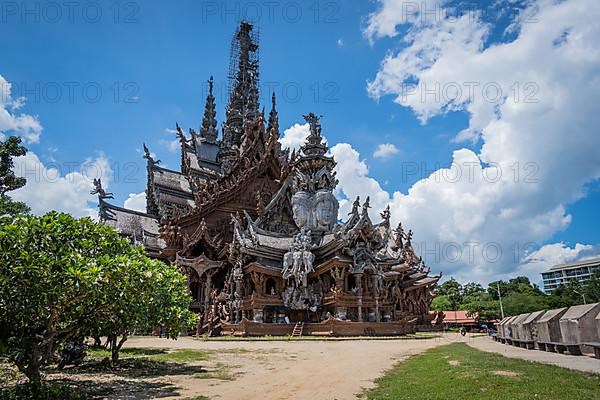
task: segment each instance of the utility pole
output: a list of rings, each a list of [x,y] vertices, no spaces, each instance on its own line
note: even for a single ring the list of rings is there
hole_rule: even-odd
[[[499,281],[497,284],[497,290],[499,298],[500,307],[501,311],[501,318],[504,319],[504,314],[502,302],[501,293],[499,285]]]

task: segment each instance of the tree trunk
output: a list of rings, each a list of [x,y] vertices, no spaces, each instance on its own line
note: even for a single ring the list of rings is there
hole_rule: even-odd
[[[41,382],[41,376],[40,372],[41,364],[41,358],[38,345],[34,343],[31,349],[31,358],[24,362],[21,360],[15,362],[19,370],[36,386]]]
[[[29,381],[37,385],[42,382],[41,381],[40,366],[38,363],[31,363],[26,369],[22,371],[27,377]]]
[[[112,363],[115,364],[118,360],[119,355],[119,351],[117,348],[117,338],[116,336],[112,336],[111,339],[111,346],[110,344],[111,349]]]
[[[122,346],[127,339],[127,333],[123,333],[122,338],[117,342],[117,335],[112,338],[111,348],[112,358],[112,362],[113,364],[118,362],[119,354],[119,352]]]

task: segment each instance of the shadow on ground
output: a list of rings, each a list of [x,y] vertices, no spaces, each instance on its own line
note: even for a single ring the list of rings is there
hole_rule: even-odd
[[[173,362],[152,360],[141,358],[123,358],[113,366],[108,359],[98,360],[92,360],[76,367],[68,367],[61,371],[54,369],[46,371],[48,380],[79,388],[88,392],[96,399],[107,399],[138,400],[176,396],[180,395],[179,387],[167,382],[159,382],[153,379],[170,376],[194,376],[200,378],[205,374],[210,373],[200,365],[194,365]],[[153,354],[162,354],[159,349]]]
[[[121,360],[114,366],[107,360],[89,362],[77,367],[71,368],[67,368],[61,371],[54,371],[69,375],[92,374],[103,374],[112,375],[125,378],[143,378],[158,377],[168,375],[190,375],[199,374],[207,372],[202,366],[171,362],[158,361],[142,359],[131,358]]]
[[[100,384],[97,379],[80,379],[74,380],[67,378],[52,379],[52,382],[59,383],[84,390],[90,394],[93,399],[109,399],[132,400],[141,400],[176,396],[180,395],[179,388],[171,384],[162,382],[152,382],[141,380],[134,380],[120,379],[103,382]]]

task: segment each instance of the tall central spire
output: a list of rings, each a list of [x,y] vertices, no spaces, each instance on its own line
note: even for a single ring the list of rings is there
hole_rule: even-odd
[[[256,118],[259,114],[259,93],[258,50],[257,35],[252,25],[246,22],[242,22],[237,30],[233,40],[231,52],[230,81],[230,90],[229,101],[226,113],[226,120],[223,127],[222,153],[224,157],[235,146],[240,147],[243,137],[243,127],[245,122]]]

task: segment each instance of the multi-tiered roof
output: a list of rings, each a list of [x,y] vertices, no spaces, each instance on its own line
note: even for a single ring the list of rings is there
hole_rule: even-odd
[[[137,212],[110,204],[99,180],[95,192],[99,195],[101,219],[135,242],[144,246],[149,255],[178,264],[187,275],[195,302],[192,307],[202,313],[202,322],[211,326],[217,320],[233,324],[251,319],[256,323],[282,321],[280,317],[318,319],[327,317],[360,322],[427,322],[432,292],[440,276],[429,276],[429,270],[412,248],[412,231],[405,232],[401,225],[392,232],[389,207],[381,214],[382,222],[375,224],[369,216],[369,197],[361,204],[357,197],[345,223],[338,222],[338,202],[333,193],[337,184],[335,160],[328,153],[319,117],[313,113],[304,116],[310,128],[310,133],[300,151],[282,151],[279,141],[279,123],[274,93],[268,119],[259,111],[258,44],[252,25],[243,22],[234,35],[229,97],[220,139],[212,77],[208,81],[209,90],[199,131],[190,128],[188,134],[176,123],[181,152],[180,171],[164,168],[144,144],[144,154],[147,164],[146,212]],[[398,333],[407,331],[403,326],[387,330]]]

